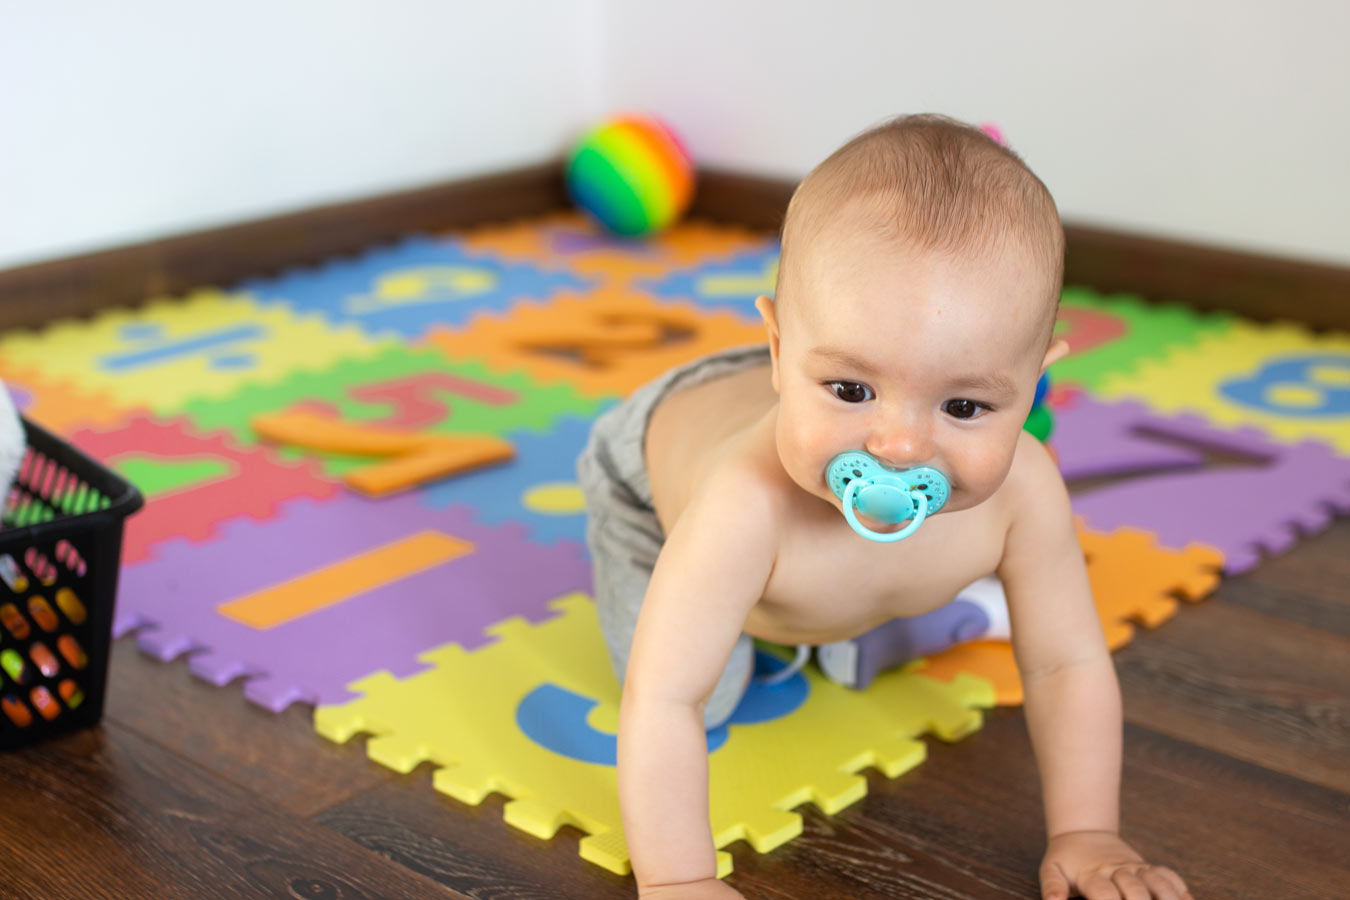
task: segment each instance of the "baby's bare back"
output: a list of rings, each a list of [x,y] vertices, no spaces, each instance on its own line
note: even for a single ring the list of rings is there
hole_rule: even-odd
[[[950,602],[961,588],[998,569],[1010,516],[1002,490],[974,508],[933,516],[910,537],[892,545],[868,541],[852,531],[839,509],[799,488],[782,468],[775,447],[777,400],[767,365],[737,372],[671,394],[656,407],[648,424],[645,452],[655,511],[667,535],[714,467],[729,466],[759,480],[778,495],[783,511],[774,566],[762,597],[746,619],[745,632],[782,644],[820,644],[854,636],[894,617],[918,615]]]

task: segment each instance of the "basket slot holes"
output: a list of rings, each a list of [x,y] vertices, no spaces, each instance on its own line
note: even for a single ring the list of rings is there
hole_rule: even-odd
[[[16,685],[25,685],[32,681],[32,672],[18,652],[12,649],[0,650],[0,667]]]
[[[86,574],[87,566],[83,558],[76,548],[67,539],[62,539],[56,544],[55,551],[57,562],[76,575],[82,577]]]
[[[30,547],[25,551],[24,562],[29,570],[43,586],[50,586],[54,584],[58,573],[55,565],[47,555],[35,547]]]
[[[0,558],[0,579],[13,593],[18,594],[26,592],[28,588],[28,579],[19,566],[14,557],[9,554],[2,554]]]
[[[33,688],[29,694],[29,700],[33,707],[45,718],[49,721],[53,720],[62,713],[61,705],[46,687],[40,685]]]
[[[17,695],[8,694],[0,698],[0,708],[4,714],[16,727],[21,729],[29,727],[33,721],[33,714]]]
[[[65,679],[58,684],[58,692],[69,708],[73,710],[78,708],[84,700],[84,696],[83,692],[75,681],[71,679]]]
[[[44,677],[53,678],[60,672],[60,662],[54,653],[42,642],[36,642],[29,648],[29,657]]]
[[[6,603],[0,606],[0,624],[14,640],[24,640],[30,632],[30,628],[27,618],[23,616],[18,607],[13,603]]]
[[[78,641],[72,635],[63,635],[58,639],[57,646],[62,656],[73,669],[82,670],[88,665],[88,658]]]
[[[71,622],[76,625],[82,625],[88,617],[88,611],[75,592],[69,588],[59,588],[56,593],[55,597],[57,605]]]
[[[28,609],[29,615],[39,626],[43,631],[52,632],[60,628],[60,621],[54,610],[44,597],[40,595],[33,595],[28,602]]]

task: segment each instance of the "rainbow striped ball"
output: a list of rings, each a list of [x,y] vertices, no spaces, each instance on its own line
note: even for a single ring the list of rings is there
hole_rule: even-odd
[[[691,159],[678,137],[660,121],[647,116],[627,115],[605,120],[583,136],[568,157],[566,169],[566,186],[575,203],[615,234],[633,236],[654,233],[675,221],[687,208],[692,197],[694,181]]]

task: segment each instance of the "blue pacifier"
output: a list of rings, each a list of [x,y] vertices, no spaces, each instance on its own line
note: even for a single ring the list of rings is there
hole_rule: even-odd
[[[937,512],[945,505],[950,493],[950,483],[940,471],[925,465],[899,471],[886,466],[865,451],[847,451],[835,457],[827,467],[826,480],[834,494],[842,500],[845,518],[853,529],[863,537],[879,542],[896,542],[913,534],[927,517]],[[870,518],[887,523],[896,523],[912,520],[904,529],[891,533],[876,532],[863,525],[858,519],[855,510]]]

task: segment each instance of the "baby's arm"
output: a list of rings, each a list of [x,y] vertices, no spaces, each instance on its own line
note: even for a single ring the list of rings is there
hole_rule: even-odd
[[[721,675],[750,610],[760,598],[772,568],[777,535],[771,497],[756,479],[719,467],[703,483],[670,532],[657,561],[637,623],[622,696],[618,737],[618,782],[625,834],[641,896],[736,897],[736,892],[716,881],[716,861],[709,820],[707,750],[702,708]]]
[[[1026,717],[1041,776],[1049,847],[1040,873],[1045,900],[1060,900],[1075,890],[1091,900],[1190,897],[1180,877],[1168,869],[1148,865],[1118,837],[1122,728],[1120,691],[1092,598],[1082,551],[1075,532],[1067,491],[1051,457],[1037,441],[1023,434],[1010,483],[1015,510],[999,572],[1008,597],[1014,649],[1024,685]]]

